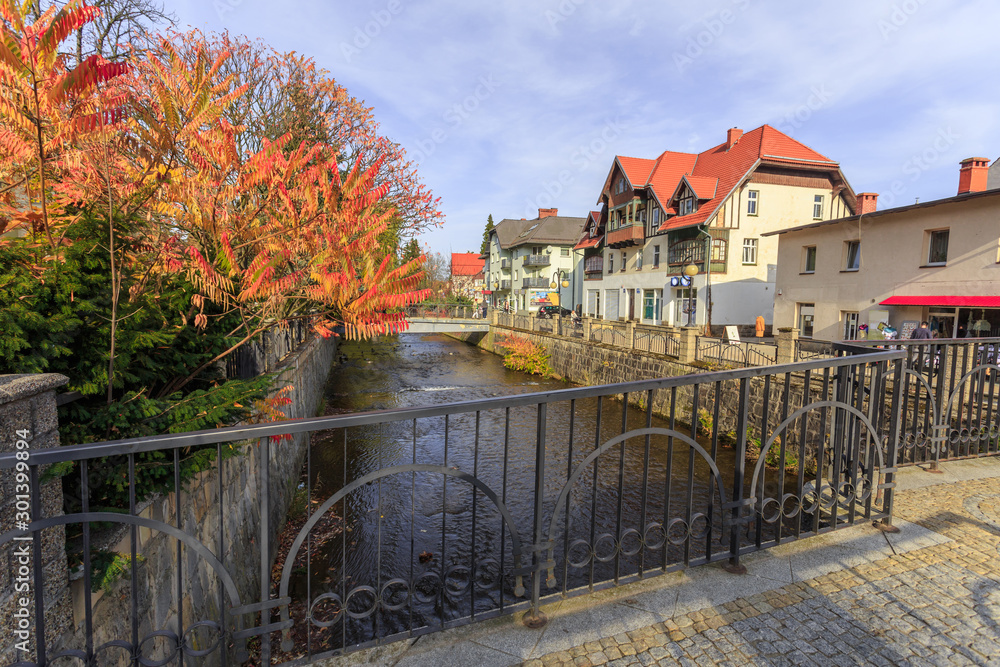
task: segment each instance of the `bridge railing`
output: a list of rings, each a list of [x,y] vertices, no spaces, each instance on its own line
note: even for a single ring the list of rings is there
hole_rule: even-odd
[[[891,522],[898,432],[888,388],[902,386],[904,351],[861,350],[840,358],[409,408],[34,450],[24,462],[13,454],[0,454],[0,475],[24,468],[32,484],[52,465],[80,488],[79,505],[62,514],[33,503],[28,526],[0,533],[0,548],[68,526],[89,545],[107,525],[124,526],[128,567],[115,594],[124,611],[110,635],[94,636],[90,597],[82,607],[78,635],[57,642],[60,628],[34,620],[31,662],[50,665],[68,657],[91,665],[121,660],[130,664],[308,664],[361,649],[524,610],[530,623],[544,623],[541,604],[702,564],[721,562],[736,573],[744,554],[862,523]],[[280,544],[273,543],[272,468],[282,435],[312,433],[300,493],[301,521]],[[185,483],[193,454],[200,456],[196,474],[228,481],[236,457],[252,457],[259,474],[250,483],[234,477],[231,488],[198,491],[218,504],[197,521],[181,523],[191,500]],[[260,532],[221,532],[232,505],[259,501]],[[159,471],[162,496],[151,515],[142,513],[135,476],[152,465]],[[258,587],[238,588],[231,568],[234,551],[259,552]],[[137,550],[153,532],[176,542],[176,558],[138,563]],[[111,461],[120,474],[122,498],[99,496],[94,485]],[[185,612],[189,595],[209,596],[217,610],[199,618]],[[163,609],[162,622],[139,628],[136,610],[153,601]],[[219,523],[218,540],[205,542],[187,526]],[[184,589],[176,567],[196,569],[198,591]],[[34,591],[45,591],[51,570],[36,567],[30,576]],[[95,585],[90,561],[80,572],[84,591]],[[789,376],[805,379],[791,387]]]
[[[405,310],[407,318],[438,318],[461,319],[477,319],[482,317],[482,308],[474,305],[439,303],[422,303],[412,306],[408,306]]]

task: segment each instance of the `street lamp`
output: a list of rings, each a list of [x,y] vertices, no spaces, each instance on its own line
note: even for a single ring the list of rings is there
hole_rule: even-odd
[[[569,282],[565,277],[565,271],[561,270],[557,270],[553,274],[550,285],[550,289],[556,290],[559,301],[557,305],[561,306],[561,288],[565,288],[569,286]]]
[[[698,266],[693,261],[684,267],[683,274],[688,277],[689,281],[688,288],[689,292],[688,303],[688,327],[695,327],[694,314],[694,296],[693,279],[699,272]]]

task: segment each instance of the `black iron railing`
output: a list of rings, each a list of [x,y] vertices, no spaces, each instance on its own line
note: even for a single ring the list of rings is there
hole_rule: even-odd
[[[966,338],[960,339],[905,340],[899,341],[848,341],[853,347],[867,349],[896,349],[906,352],[905,371],[900,392],[901,404],[901,437],[900,464],[911,464],[929,462],[935,470],[940,461],[995,455],[1000,451],[1000,423],[1000,387],[998,381],[1000,350],[1000,338]]]
[[[739,367],[766,366],[777,362],[777,347],[774,345],[758,343],[747,343],[702,337],[698,337],[696,347],[696,360],[716,363]]]
[[[98,665],[112,652],[143,664],[181,662],[185,653],[196,664],[241,663],[251,651],[254,665],[306,664],[362,648],[524,610],[531,620],[541,621],[540,605],[550,599],[577,595],[719,560],[738,570],[741,556],[783,542],[864,522],[891,521],[897,439],[896,406],[886,388],[903,385],[903,352],[846,348],[842,358],[456,403],[74,446],[32,452],[26,464],[35,483],[46,466],[72,463],[83,487],[83,509],[68,515],[46,516],[36,502],[27,535],[70,524],[97,531],[101,522],[128,527],[134,556],[139,528],[177,541],[177,562],[201,572],[199,595],[215,599],[218,611],[205,617],[171,616],[164,626],[128,632],[98,646],[91,636],[53,652],[54,630],[39,623],[33,629],[39,645],[36,664],[48,664],[65,655]],[[89,503],[87,470],[108,456],[123,456],[131,479],[138,463],[156,452],[165,478],[174,480],[169,502],[180,516],[191,501],[178,473],[181,453],[205,446],[218,451],[210,473],[223,480],[235,459],[223,457],[223,443],[251,442],[243,456],[256,457],[257,474],[241,482],[241,489],[218,489],[209,521],[219,521],[219,541],[205,544],[178,524],[138,516],[134,484],[124,507],[98,508]],[[312,433],[302,490],[307,519],[272,571],[274,528],[268,490],[290,482],[271,478],[276,435]],[[171,572],[155,572],[138,580],[132,567],[131,585],[120,590],[130,600],[132,619],[145,600],[166,600],[180,610],[184,595]],[[222,534],[226,497],[256,491],[261,521],[256,535]],[[257,594],[249,595],[233,586],[233,552],[248,549],[260,554]],[[331,515],[341,518],[343,529],[321,538],[318,527]],[[34,569],[33,590],[45,590],[45,570]],[[18,463],[13,454],[0,455],[0,470],[12,469]],[[0,536],[0,548],[26,532],[13,529]],[[89,598],[84,608],[86,632],[93,628]],[[84,589],[91,588],[90,568],[84,568]]]

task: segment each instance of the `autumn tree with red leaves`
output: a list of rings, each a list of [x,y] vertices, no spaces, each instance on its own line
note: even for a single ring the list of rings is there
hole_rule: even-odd
[[[246,416],[247,394],[218,373],[218,362],[269,328],[301,320],[322,336],[342,324],[349,338],[395,333],[406,327],[400,308],[427,297],[419,287],[423,256],[400,265],[385,239],[394,227],[413,231],[438,222],[437,205],[397,146],[378,134],[372,114],[309,60],[280,54],[225,35],[206,38],[198,33],[170,34],[153,51],[133,51],[125,62],[111,63],[96,55],[75,66],[59,53],[59,44],[93,20],[98,11],[73,2],[28,21],[29,3],[17,4],[0,1],[3,37],[0,41],[0,226],[0,319],[14,334],[0,345],[2,372],[64,371],[85,398],[107,394],[107,408],[83,401],[70,409],[79,428],[69,440],[199,428]],[[252,78],[263,61],[266,78]]]

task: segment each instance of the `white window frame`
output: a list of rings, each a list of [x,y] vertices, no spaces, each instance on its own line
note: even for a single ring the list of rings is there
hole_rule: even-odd
[[[946,266],[947,264],[950,239],[950,228],[942,229],[928,230],[926,234],[927,244],[926,257],[926,266]],[[931,255],[934,245],[934,235],[943,233],[948,235],[945,244],[945,256],[943,261],[932,261]]]
[[[654,269],[659,267],[660,259],[660,245],[653,245],[653,267]]]
[[[861,257],[860,240],[845,241],[844,271],[860,271]],[[851,250],[852,246],[856,246],[857,250],[855,258],[856,260],[855,265],[852,266],[851,259]]]
[[[810,246],[803,246],[803,250],[802,269],[801,273],[806,274],[811,274],[815,273],[817,256],[817,246],[814,245]],[[813,259],[813,267],[809,269],[809,259],[810,251],[812,251]]]
[[[758,242],[758,238],[744,238],[743,242],[742,257],[742,265],[757,265]]]
[[[759,190],[748,190],[747,197],[747,216],[757,216],[758,214]]]
[[[818,220],[823,219],[823,212],[825,201],[825,195],[814,195],[813,210],[813,219]]]
[[[560,256],[563,257],[569,257],[570,255],[570,249],[568,248],[560,248]]]

